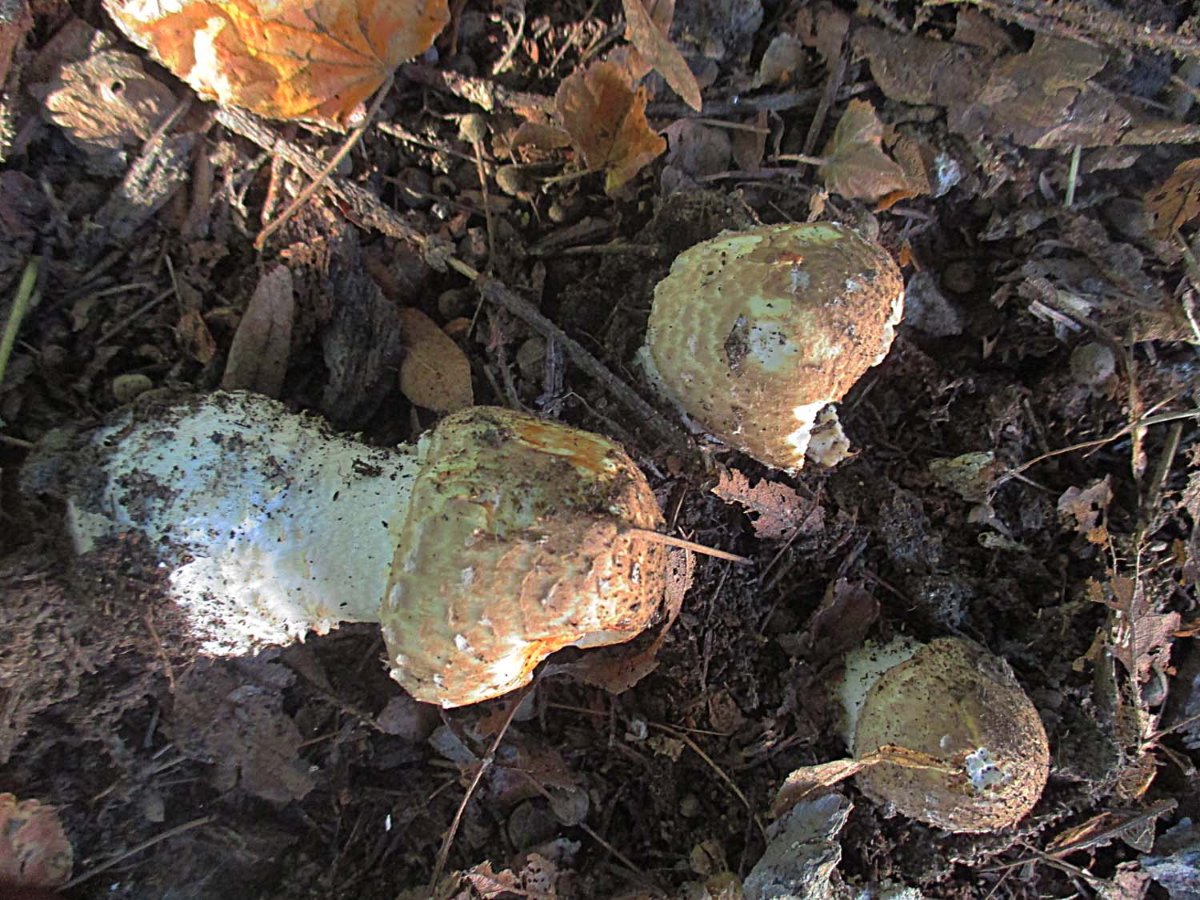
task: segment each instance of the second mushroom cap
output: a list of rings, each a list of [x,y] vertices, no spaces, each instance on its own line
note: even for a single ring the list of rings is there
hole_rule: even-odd
[[[863,373],[886,355],[903,308],[903,279],[887,250],[843,226],[823,224],[777,224],[740,232],[729,232],[690,248],[675,259],[668,276],[657,285],[642,359],[650,376],[681,410],[710,434],[772,467],[793,470],[801,467],[807,455],[827,465],[839,461],[847,447],[830,405],[841,399]]]

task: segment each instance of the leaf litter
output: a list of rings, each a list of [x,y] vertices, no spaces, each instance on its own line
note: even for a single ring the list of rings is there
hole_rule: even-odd
[[[794,890],[897,885],[932,895],[1062,896],[1084,881],[1099,893],[1134,897],[1186,883],[1194,845],[1198,698],[1195,362],[1195,236],[1186,35],[1165,5],[1138,21],[1087,3],[1010,15],[1016,6],[927,7],[875,3],[871,17],[823,3],[774,19],[757,0],[696,4],[630,1],[584,10],[528,1],[491,18],[477,5],[319,3],[279,51],[281,29],[297,25],[257,4],[221,1],[107,5],[126,33],[195,89],[198,98],[117,39],[110,20],[84,25],[51,0],[0,5],[0,67],[9,66],[0,109],[0,318],[31,253],[43,254],[43,278],[0,388],[0,515],[6,523],[0,661],[0,786],[56,808],[79,860],[122,859],[121,887],[85,868],[77,896],[164,896],[184,885],[214,898],[235,881],[246,896],[730,896],[768,882]],[[234,371],[245,385],[315,410],[382,446],[416,438],[448,397],[536,409],[621,439],[651,474],[674,534],[754,559],[750,568],[680,553],[662,625],[633,644],[555,658],[506,731],[507,705],[443,717],[396,696],[370,627],[310,638],[302,654],[217,668],[190,655],[136,541],[71,567],[45,554],[57,514],[21,500],[12,474],[52,425],[85,424],[120,402],[150,403],[178,388],[211,389]],[[856,455],[837,469],[782,476],[710,447],[664,447],[643,410],[610,390],[622,379],[650,397],[633,366],[653,285],[680,248],[751,221],[838,219],[882,240],[947,323],[913,312],[889,357],[842,407]],[[1056,749],[1055,778],[1020,833],[973,842],[914,827],[840,784],[805,799],[766,833],[757,824],[791,771],[837,771],[845,754],[825,691],[845,652],[870,636],[931,636],[963,630],[1009,661],[1037,705]],[[247,118],[243,110],[338,130],[357,124],[367,99],[395,73],[375,123],[259,254],[253,236],[334,159],[336,138]],[[431,889],[432,860],[464,797],[446,879]],[[811,852],[781,868],[773,853],[801,836]],[[401,370],[419,359],[432,384],[419,397]],[[479,325],[466,271],[485,272]],[[490,774],[473,794],[467,788],[498,735]],[[313,59],[329,36],[356,50]],[[246,41],[259,23],[268,52]]]

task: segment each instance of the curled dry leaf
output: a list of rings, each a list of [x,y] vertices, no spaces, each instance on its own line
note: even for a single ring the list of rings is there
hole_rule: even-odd
[[[717,486],[712,488],[712,493],[727,503],[736,502],[755,515],[753,523],[756,539],[772,540],[790,537],[796,532],[811,534],[819,533],[824,528],[824,511],[819,504],[805,500],[791,487],[763,478],[752,488],[746,475],[737,469],[721,471]]]
[[[555,97],[556,108],[561,122],[589,169],[606,172],[606,192],[615,191],[666,149],[666,140],[651,129],[645,115],[647,96],[644,88],[634,88],[628,71],[612,63],[598,62],[562,81]]]
[[[27,888],[52,888],[61,886],[70,878],[73,862],[72,847],[53,807],[44,805],[35,800],[21,800],[9,793],[0,793],[0,887]]]
[[[295,309],[293,279],[286,266],[278,265],[261,277],[233,339],[221,386],[226,390],[247,389],[275,398],[281,395],[288,362]]]
[[[1113,498],[1110,475],[1105,478],[1095,481],[1085,488],[1072,487],[1065,491],[1058,500],[1057,507],[1059,514],[1065,518],[1073,520],[1076,531],[1091,543],[1103,545],[1109,541],[1108,531],[1102,521]]]
[[[299,119],[338,129],[353,123],[364,103],[384,82],[399,63],[426,51],[450,18],[446,0],[105,0],[104,6],[122,31],[195,89],[202,97],[276,119]]]
[[[450,413],[473,405],[474,401],[469,360],[458,345],[430,318],[416,309],[407,308],[400,310],[406,354],[400,369],[400,387],[405,396],[416,405],[442,413]]]
[[[703,108],[699,85],[683,56],[669,39],[668,34],[674,11],[674,0],[648,0],[652,10],[647,10],[647,0],[622,0],[627,23],[626,36],[646,63],[659,72],[670,87],[693,109],[698,112]]]
[[[827,189],[849,199],[894,202],[905,197],[915,196],[922,188],[902,167],[882,150],[884,127],[871,104],[861,100],[851,100],[824,152],[826,161],[819,171]]]

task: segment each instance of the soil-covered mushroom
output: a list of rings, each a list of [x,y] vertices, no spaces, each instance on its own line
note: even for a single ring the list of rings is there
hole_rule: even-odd
[[[973,642],[958,638],[941,638],[924,645],[900,638],[882,647],[868,643],[850,654],[841,688],[847,740],[855,759],[868,759],[889,747],[913,754],[907,761],[876,761],[856,772],[856,782],[861,790],[875,801],[889,803],[906,816],[955,832],[985,832],[1013,825],[1028,813],[1040,797],[1049,773],[1049,752],[1046,733],[1035,708],[1021,687],[1008,664]]]
[[[886,250],[846,227],[822,223],[773,225],[724,234],[689,248],[674,260],[669,275],[656,285],[642,361],[651,381],[701,429],[770,466],[788,470],[800,469],[806,457],[828,466],[843,459],[849,447],[833,407],[868,369],[881,361],[887,353],[903,308],[903,282],[899,269]]]
[[[477,407],[449,416],[415,446],[376,449],[336,433],[321,419],[289,412],[280,404],[254,393],[221,393],[126,414],[55,449],[44,448],[25,469],[26,490],[37,491],[55,482],[65,496],[74,543],[81,553],[102,539],[132,529],[149,535],[170,573],[171,590],[209,654],[236,655],[328,630],[343,621],[381,621],[393,677],[418,699],[457,707],[498,696],[527,683],[540,660],[564,646],[592,647],[628,641],[657,619],[665,586],[666,548],[646,533],[661,524],[660,510],[644,476],[620,447],[600,436],[504,409]]]

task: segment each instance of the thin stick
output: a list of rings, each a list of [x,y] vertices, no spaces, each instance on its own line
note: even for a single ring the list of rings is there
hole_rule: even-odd
[[[25,315],[28,311],[36,286],[41,258],[33,255],[27,263],[18,286],[3,333],[0,337],[0,385],[3,382],[8,362],[15,344],[17,335]]]
[[[1064,202],[1064,207],[1069,209],[1074,204],[1081,157],[1082,145],[1076,144],[1073,151],[1069,167],[1067,184]]]
[[[578,367],[598,381],[662,440],[678,450],[689,447],[688,438],[580,344],[571,338],[530,303],[495,279],[482,277],[478,271],[443,251],[441,245],[408,224],[394,211],[384,206],[374,194],[359,185],[337,176],[329,176],[324,184],[349,205],[364,225],[392,237],[408,241],[421,248],[430,259],[453,269],[474,282],[481,296],[511,312],[549,341],[556,341]],[[280,138],[264,123],[242,110],[228,108],[217,111],[216,117],[221,124],[299,168],[311,177],[317,177],[323,168],[310,154],[293,144]]]
[[[622,531],[628,534],[635,534],[652,542],[659,543],[669,546],[690,550],[699,554],[744,565],[753,564],[751,559],[681,538],[642,528],[629,528]]]
[[[63,886],[62,890],[68,890],[97,875],[115,866],[126,859],[157,844],[178,836],[186,832],[213,822],[217,816],[210,815],[189,821],[159,834],[128,849],[119,853],[107,861],[96,866],[78,875]]]
[[[318,175],[288,206],[276,219],[265,226],[255,240],[254,245],[256,250],[261,251],[272,234],[289,221],[299,208],[311,198],[361,139],[371,124],[394,80],[394,75],[389,75],[377,93],[363,121],[350,135]]]
[[[648,723],[650,727],[666,732],[682,742],[695,752],[720,778],[743,804],[751,814],[765,844],[769,844],[769,840],[766,830],[754,808],[741,790],[723,770],[700,748],[698,744],[685,733],[665,725],[657,723]]]
[[[434,893],[445,869],[452,846],[468,805],[484,776],[494,762],[496,753],[514,718],[517,711],[526,697],[534,688],[540,680],[540,674],[514,697],[503,723],[486,754],[480,761],[479,765],[460,803],[442,843],[436,858],[435,866],[430,883],[430,893]]]
[[[1135,429],[1190,418],[1200,418],[1200,409],[1153,415],[1149,415],[1173,401],[1190,389],[1190,385],[1176,391],[1150,408],[1143,416],[1123,426],[1108,436],[1076,444],[1044,453],[1003,473],[996,479],[993,488],[997,487],[1034,466],[1051,458],[1079,451],[1095,449],[1108,444],[1130,433]]]

